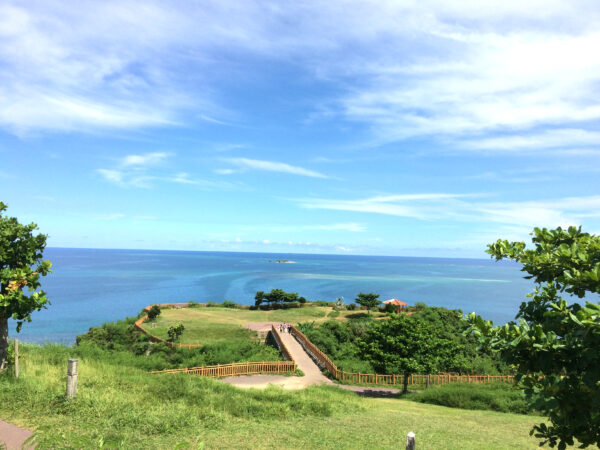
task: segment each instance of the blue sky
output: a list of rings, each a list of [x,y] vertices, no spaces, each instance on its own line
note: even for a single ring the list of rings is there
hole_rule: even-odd
[[[501,238],[526,240],[533,226],[582,225],[586,231],[600,233],[600,6],[597,1],[493,1],[261,2],[197,2],[2,2],[0,15],[0,199],[9,205],[9,214],[39,224],[52,246],[83,247],[483,257],[486,244]]]

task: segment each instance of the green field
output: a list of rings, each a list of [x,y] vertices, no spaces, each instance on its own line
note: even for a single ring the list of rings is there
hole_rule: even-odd
[[[143,326],[148,332],[163,339],[167,339],[167,330],[170,326],[181,323],[185,326],[185,331],[178,342],[185,344],[201,344],[205,345],[226,342],[245,342],[257,334],[241,326],[250,322],[283,322],[293,324],[313,321],[318,322],[328,320],[334,311],[332,307],[306,306],[301,308],[283,309],[269,311],[240,309],[217,307],[202,307],[175,309],[163,309],[160,316],[154,321],[156,327],[152,328],[152,322],[145,322]],[[362,311],[339,311],[339,315],[334,314],[336,320],[346,320],[367,315]],[[384,315],[378,312],[373,312],[372,317],[379,317]]]
[[[416,432],[418,449],[534,449],[538,442],[527,433],[539,417],[480,411],[470,411],[416,403],[399,399],[366,399],[335,387],[314,387],[290,393],[274,387],[266,390],[240,390],[212,379],[182,375],[151,375],[144,371],[116,361],[111,352],[77,353],[83,351],[59,346],[42,347],[22,345],[21,377],[18,381],[8,374],[0,375],[0,418],[30,428],[37,428],[38,448],[174,448],[196,448],[202,441],[207,448],[341,448],[371,449],[401,448],[409,431]],[[80,357],[79,394],[73,402],[64,401],[66,360],[70,357]]]

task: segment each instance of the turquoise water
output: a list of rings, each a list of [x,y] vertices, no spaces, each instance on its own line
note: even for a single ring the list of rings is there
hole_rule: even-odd
[[[43,256],[53,262],[53,273],[43,279],[43,285],[52,303],[48,309],[33,314],[31,323],[25,323],[19,337],[12,322],[10,333],[24,341],[35,342],[47,341],[73,343],[76,335],[86,332],[90,327],[136,314],[147,304],[194,300],[199,302],[231,300],[244,304],[253,304],[256,291],[277,288],[298,293],[310,300],[334,300],[340,296],[349,304],[359,292],[377,292],[382,300],[395,297],[412,304],[418,302],[476,312],[496,323],[504,323],[513,319],[526,294],[533,289],[533,282],[525,280],[518,264],[490,260],[360,256],[159,251],[76,249],[48,248]],[[276,259],[293,260],[294,264],[274,263]]]

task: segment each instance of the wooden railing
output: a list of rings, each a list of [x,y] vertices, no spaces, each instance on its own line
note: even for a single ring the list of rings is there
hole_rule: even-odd
[[[153,374],[172,374],[179,373],[194,374],[203,376],[216,378],[230,376],[247,375],[265,373],[287,373],[296,371],[296,363],[293,361],[281,361],[267,362],[263,361],[261,362],[249,362],[235,363],[211,366],[205,366],[189,368],[169,369],[150,372]]]
[[[146,330],[141,326],[148,318],[147,313],[146,315],[137,320],[134,324],[134,327],[139,331],[149,336],[150,341],[155,342],[162,342],[171,347],[186,348],[190,349],[195,348],[202,347],[202,344],[186,344],[176,343],[170,342],[153,335]],[[166,303],[162,304],[158,304],[159,308],[181,308],[189,306],[189,303]],[[150,305],[143,308],[147,312],[155,305]]]
[[[279,349],[281,351],[285,358],[291,361],[295,361],[294,360],[291,354],[284,341],[281,337],[279,331],[275,325],[272,325],[272,327],[271,332],[273,337],[276,342]]]
[[[290,331],[296,338],[307,352],[313,356],[317,361],[319,365],[327,369],[335,379],[344,382],[359,384],[392,385],[399,385],[403,383],[404,379],[404,375],[393,375],[367,374],[346,372],[337,368],[331,359],[315,345],[301,332],[296,327],[292,326]],[[462,375],[444,374],[426,375],[414,374],[409,376],[409,385],[440,385],[452,383],[514,383],[514,377],[509,375],[491,376],[493,375]]]
[[[291,334],[298,340],[307,353],[311,354],[317,361],[319,365],[325,368],[337,379],[338,377],[338,369],[336,365],[332,362],[330,358],[315,345],[300,331],[296,327],[292,325],[290,329]]]

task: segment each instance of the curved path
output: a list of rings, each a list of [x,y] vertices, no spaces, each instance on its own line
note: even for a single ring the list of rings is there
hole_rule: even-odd
[[[320,369],[291,334],[278,332],[279,337],[287,348],[298,367],[304,374],[304,377],[273,375],[258,375],[223,378],[221,381],[236,386],[244,388],[264,388],[270,385],[276,385],[288,390],[295,390],[304,388],[312,385],[325,384],[334,384],[331,380],[323,375]],[[266,321],[259,324],[263,327],[267,326]],[[271,330],[271,323],[268,323],[268,329]],[[279,323],[272,323],[274,325],[278,327]]]
[[[23,446],[26,440],[32,435],[31,431],[23,429],[0,420],[0,445],[4,444],[7,450],[15,450],[25,448],[35,448],[35,445],[24,447]]]

